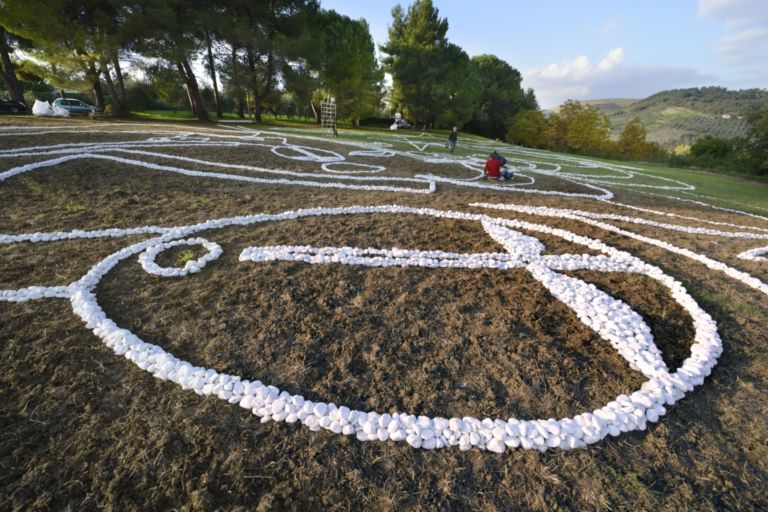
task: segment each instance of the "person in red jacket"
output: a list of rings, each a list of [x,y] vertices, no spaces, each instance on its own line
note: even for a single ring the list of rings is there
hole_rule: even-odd
[[[492,154],[486,162],[484,168],[484,173],[488,178],[502,180],[507,180],[512,179],[507,169],[502,169],[501,162]]]

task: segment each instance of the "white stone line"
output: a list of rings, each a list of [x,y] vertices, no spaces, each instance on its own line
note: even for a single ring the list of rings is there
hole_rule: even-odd
[[[586,216],[579,214],[566,213],[559,209],[554,209],[543,207],[530,207],[522,205],[478,203],[473,203],[469,206],[492,209],[505,210],[547,217],[565,218],[578,221],[665,249],[667,251],[687,257],[703,264],[709,268],[723,273],[764,294],[768,295],[768,285],[760,280],[747,273],[731,267],[726,264],[684,248],[677,247],[667,242],[622,229],[607,223],[591,219]]]
[[[410,188],[379,185],[356,185],[333,182],[321,182],[306,180],[272,179],[258,178],[247,176],[197,171],[118,157],[103,154],[83,153],[85,154],[72,155],[16,167],[0,174],[0,182],[14,175],[45,167],[55,166],[70,160],[81,159],[100,159],[160,171],[170,172],[188,176],[263,184],[287,185],[322,188],[335,188],[355,190],[401,192],[424,194],[434,193],[435,188],[435,182],[428,182],[428,189],[414,189]]]
[[[609,435],[645,428],[647,422],[657,421],[666,411],[665,405],[672,404],[708,376],[722,349],[715,322],[695,302],[680,284],[657,268],[599,241],[547,226],[474,214],[393,205],[299,210],[272,215],[258,215],[213,220],[190,226],[177,227],[163,236],[134,244],[106,257],[67,289],[74,311],[107,346],[158,378],[174,382],[201,395],[214,395],[250,410],[264,421],[300,422],[312,430],[324,429],[346,435],[355,435],[360,441],[407,441],[412,447],[428,449],[456,446],[463,450],[475,447],[501,453],[509,447],[544,450],[548,448],[579,448],[598,441]],[[503,247],[519,251],[506,257],[524,263],[533,258],[526,268],[535,276],[542,277],[552,292],[564,298],[572,309],[603,337],[616,335],[617,342],[611,341],[632,364],[653,376],[629,396],[621,395],[602,408],[560,420],[478,419],[468,416],[461,418],[432,418],[404,413],[385,413],[357,411],[330,403],[313,402],[262,383],[224,374],[178,359],[158,346],[143,341],[108,318],[98,303],[94,291],[101,279],[121,260],[196,232],[234,225],[244,226],[262,222],[300,219],[313,216],[370,214],[375,213],[411,214],[429,217],[479,221]],[[560,267],[584,267],[596,270],[634,272],[650,276],[669,288],[673,296],[692,317],[696,333],[690,356],[674,374],[660,367],[642,319],[620,302],[575,279],[550,273],[547,265],[555,263]],[[437,251],[374,250],[342,248],[341,252],[368,264],[381,257],[387,260],[435,260],[468,264],[492,265],[497,256],[490,252],[485,256],[456,254]],[[535,239],[507,228],[520,228],[554,235],[605,253],[602,257],[576,255],[538,256],[543,246]],[[293,248],[280,254],[318,256],[318,250]]]
[[[425,175],[416,175],[417,178],[429,179],[438,182],[467,187],[500,191],[524,193],[570,197],[574,197],[590,199],[610,199],[614,196],[609,190],[603,189],[584,183],[580,185],[600,191],[602,194],[598,195],[578,193],[574,193],[546,190],[515,188],[514,182],[507,185],[497,185],[484,183],[470,182],[454,179],[432,174]]]
[[[0,244],[27,242],[37,243],[38,242],[49,242],[62,240],[100,238],[118,238],[128,236],[148,234],[164,234],[172,231],[172,228],[165,228],[157,226],[147,226],[136,228],[111,228],[100,230],[75,230],[64,232],[60,231],[52,232],[41,232],[17,234],[0,234]]]
[[[585,168],[602,169],[619,173],[619,176],[597,176],[561,171],[559,164],[554,164],[555,170],[540,169],[535,162],[524,161],[529,171],[538,172],[595,189],[604,193],[605,189],[598,184],[617,186],[609,180],[641,176],[674,183],[676,186],[668,186],[624,183],[623,186],[664,190],[694,190],[692,186],[678,181],[646,174],[633,167],[596,162],[564,155],[553,156],[547,154],[548,158],[568,162]],[[288,142],[286,135],[278,131],[274,131],[280,143],[276,146],[264,145],[274,152],[286,158],[324,163],[339,161],[345,161],[344,157],[333,151],[296,145]],[[433,146],[442,150],[442,144],[437,142],[424,144],[415,142],[402,135],[396,135],[388,138],[416,147],[417,152],[392,150],[386,154],[398,155],[416,159],[423,162],[441,164],[446,162],[461,163],[470,161],[473,157],[457,157],[453,155],[429,153],[425,152],[427,147]],[[165,129],[154,132],[164,135],[172,135],[168,128],[177,128],[182,131],[173,136],[178,139],[206,136],[243,141],[263,140],[263,132],[237,126],[222,126],[223,131],[235,131],[241,135],[213,133],[209,130],[193,132],[188,127],[161,125]],[[483,151],[496,148],[499,144],[468,140],[462,145],[469,148],[477,148]],[[349,141],[335,140],[339,144],[370,149],[371,144]],[[67,130],[48,127],[49,131],[56,133],[85,133],[92,130]],[[303,139],[328,142],[328,139],[310,135],[292,135]],[[97,133],[152,133],[139,131],[121,130],[115,130]],[[538,152],[516,148],[519,153],[542,157]],[[490,190],[501,190],[495,185],[486,185]],[[310,130],[299,130],[300,133],[316,133]],[[162,139],[158,143],[170,143],[172,140]],[[24,135],[36,134],[40,132],[23,132]],[[552,195],[556,195],[557,191],[550,191]],[[294,154],[285,154],[289,150]],[[477,181],[471,177],[468,181]],[[117,124],[113,126],[125,127]],[[158,126],[153,124],[144,126]],[[296,133],[296,130],[287,130]],[[524,185],[518,182],[517,186]]]
[[[378,150],[373,149],[369,150],[355,150],[348,152],[349,156],[361,156],[365,157],[386,158],[390,158],[395,156],[395,152],[384,150]]]
[[[371,174],[380,173],[386,170],[386,167],[378,165],[374,165],[350,162],[330,162],[326,163],[323,163],[321,167],[323,171],[336,174]],[[337,170],[336,167],[342,167],[343,170]],[[350,170],[349,168],[354,169],[358,170]]]
[[[763,257],[764,254],[768,254],[768,246],[745,251],[737,255],[737,257],[745,260],[763,262],[768,261],[768,258]]]
[[[24,302],[32,300],[37,300],[45,298],[70,298],[74,289],[70,286],[31,286],[13,290],[0,290],[0,302]]]
[[[687,216],[659,210],[640,207],[614,201],[606,201],[606,203],[623,207],[629,209],[646,213],[651,213],[656,215],[684,219],[712,225],[731,227],[739,229],[745,229],[768,232],[768,228],[764,228],[753,226],[740,225],[726,222],[713,221],[697,217]]]
[[[156,170],[175,172],[191,176],[233,180],[267,184],[295,184],[328,188],[345,188],[359,190],[374,190],[396,192],[429,193],[434,192],[436,180],[454,184],[463,184],[470,187],[504,191],[513,191],[515,186],[522,186],[527,184],[511,183],[507,186],[479,183],[473,183],[430,175],[418,175],[414,178],[389,177],[385,178],[367,178],[379,181],[404,181],[428,184],[429,189],[416,189],[378,185],[368,186],[337,184],[330,182],[299,181],[295,180],[279,179],[274,180],[183,169],[134,160],[130,160],[93,153],[79,153],[43,162],[38,162],[16,167],[0,174],[0,181],[16,174],[61,163],[77,158],[95,158],[112,159],[119,162],[128,163]],[[226,164],[161,153],[110,147],[106,150],[113,152],[124,152],[128,154],[159,157],[215,166],[252,170],[269,173],[300,176],[305,178],[309,176],[323,178],[328,178],[322,175],[273,170],[236,164]],[[608,199],[612,197],[609,191],[585,184],[582,185],[605,192],[601,196],[542,190],[515,190],[529,193],[549,195],[559,195],[569,197],[600,198]],[[337,178],[348,180],[366,178],[340,175]]]
[[[206,266],[208,262],[218,259],[223,251],[219,244],[207,240],[203,238],[189,238],[191,239],[169,241],[149,247],[139,255],[139,261],[143,269],[148,273],[163,277],[182,277],[192,273],[198,273]],[[155,260],[158,254],[170,248],[182,245],[190,246],[197,245],[201,245],[207,250],[206,254],[194,260],[187,261],[182,268],[162,267],[157,264]]]
[[[768,234],[764,234],[745,232],[735,232],[715,230],[707,228],[693,227],[673,224],[663,223],[636,217],[632,217],[615,214],[604,214],[578,210],[560,209],[552,209],[562,214],[578,215],[585,218],[613,220],[656,227],[671,231],[683,232],[693,234],[701,234],[731,238],[740,238],[761,240],[768,239]]]
[[[644,194],[667,199],[671,199],[683,202],[687,202],[711,208],[717,210],[729,212],[751,217],[759,219],[763,221],[768,221],[768,217],[740,210],[724,207],[717,206],[697,200],[682,198],[648,192],[640,192]],[[699,196],[702,197],[709,197],[707,196]],[[711,199],[717,199],[716,197]]]
[[[162,158],[196,164],[229,169],[234,169],[269,174],[300,177],[304,179],[308,178],[329,179],[328,175],[318,173],[294,171],[279,169],[271,169],[257,166],[240,164],[231,164],[170,154],[138,150],[125,150],[121,148],[117,148],[108,152],[120,152],[133,155],[143,156],[147,156],[155,158]],[[391,176],[373,177],[340,175],[332,177],[334,179],[351,181],[370,182],[398,182],[409,183],[428,184],[427,180],[416,178],[395,177]]]
[[[317,148],[313,148],[291,144],[272,146],[271,151],[275,154],[282,157],[300,161],[306,161],[323,163],[338,162],[346,160],[342,155],[333,151]],[[297,155],[284,154],[285,150],[293,151]],[[326,157],[321,155],[326,153]]]
[[[75,154],[114,151],[131,148],[177,148],[200,147],[240,147],[248,144],[244,142],[229,142],[185,141],[174,140],[150,142],[146,140],[142,141],[131,141],[100,143],[79,143],[29,147],[7,150],[0,150],[0,158],[11,158],[43,156]]]

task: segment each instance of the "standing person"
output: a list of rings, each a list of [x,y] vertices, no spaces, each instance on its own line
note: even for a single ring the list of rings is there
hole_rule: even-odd
[[[491,154],[485,164],[484,169],[484,173],[488,178],[495,179],[499,180],[499,181],[512,179],[511,178],[507,169],[502,169],[500,161],[492,154]]]
[[[448,149],[452,154],[457,144],[458,133],[458,129],[455,125],[449,135],[447,146]]]

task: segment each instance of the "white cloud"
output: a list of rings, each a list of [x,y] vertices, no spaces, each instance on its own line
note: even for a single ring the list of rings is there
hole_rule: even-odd
[[[621,48],[615,48],[610,50],[607,56],[599,62],[596,66],[592,64],[587,56],[581,55],[574,58],[551,64],[543,68],[535,69],[525,72],[529,78],[534,79],[572,81],[577,81],[586,80],[594,74],[608,71],[618,65],[625,58],[625,51]]]
[[[627,55],[622,48],[615,48],[610,50],[605,57],[594,64],[584,55],[544,67],[523,72],[524,87],[533,87],[540,105],[544,108],[554,108],[569,98],[579,100],[622,97],[631,98],[643,98],[665,89],[709,85],[718,81],[715,76],[701,74],[694,70],[686,68],[653,68],[629,66],[623,65]]]
[[[621,48],[614,48],[609,52],[607,56],[598,63],[597,68],[600,72],[605,72],[609,71],[619,65],[625,58],[625,51]]]
[[[738,68],[738,72],[765,86],[768,81],[768,65],[765,60],[768,53],[768,3],[764,0],[699,0],[697,12],[698,17],[722,21],[732,33],[719,40],[715,47],[715,51],[722,57],[723,61]]]
[[[558,64],[551,64],[540,70],[541,77],[548,79],[578,79],[585,76],[590,72],[592,67],[587,57],[582,55],[570,60],[566,60]]]

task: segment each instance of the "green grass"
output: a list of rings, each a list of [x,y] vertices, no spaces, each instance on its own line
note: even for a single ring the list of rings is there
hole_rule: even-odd
[[[694,186],[696,190],[687,192],[676,190],[660,190],[621,186],[622,180],[616,180],[616,185],[609,185],[610,189],[642,192],[646,191],[654,194],[672,196],[682,199],[697,200],[716,206],[741,210],[761,215],[768,215],[768,177],[760,176],[735,175],[688,169],[667,167],[655,164],[629,161],[616,161],[603,158],[564,154],[540,150],[537,154],[537,159],[556,162],[560,156],[571,157],[640,169],[646,175],[637,175],[626,183],[652,185],[675,185],[656,178],[663,178],[675,180]],[[581,174],[588,174],[598,179],[601,172],[609,173],[605,171],[583,168],[561,162],[563,171]],[[514,156],[514,146],[510,153]]]
[[[78,213],[86,211],[88,209],[85,205],[77,203],[69,203],[64,206],[65,210],[71,213]]]
[[[768,177],[758,177],[750,178],[684,169],[679,169],[649,165],[632,165],[642,168],[644,172],[651,174],[681,181],[697,187],[693,194],[676,191],[667,191],[663,194],[686,199],[700,200],[718,206],[733,208],[763,215],[767,213],[763,208],[768,209]],[[701,198],[696,196],[709,196]]]
[[[132,111],[129,115],[133,118],[166,121],[195,121],[198,119],[188,110],[143,110],[145,111]],[[315,126],[314,119],[292,118],[281,116],[273,116],[265,113],[261,124],[277,126]],[[241,120],[234,112],[222,112],[222,119],[229,121],[241,121],[245,123],[253,123],[253,119],[247,116]],[[217,122],[215,112],[209,112],[212,121]],[[339,126],[346,126],[340,122]]]
[[[188,261],[192,261],[196,259],[196,256],[194,251],[190,249],[186,249],[181,251],[178,256],[176,260],[177,265],[181,266],[185,265]]]

